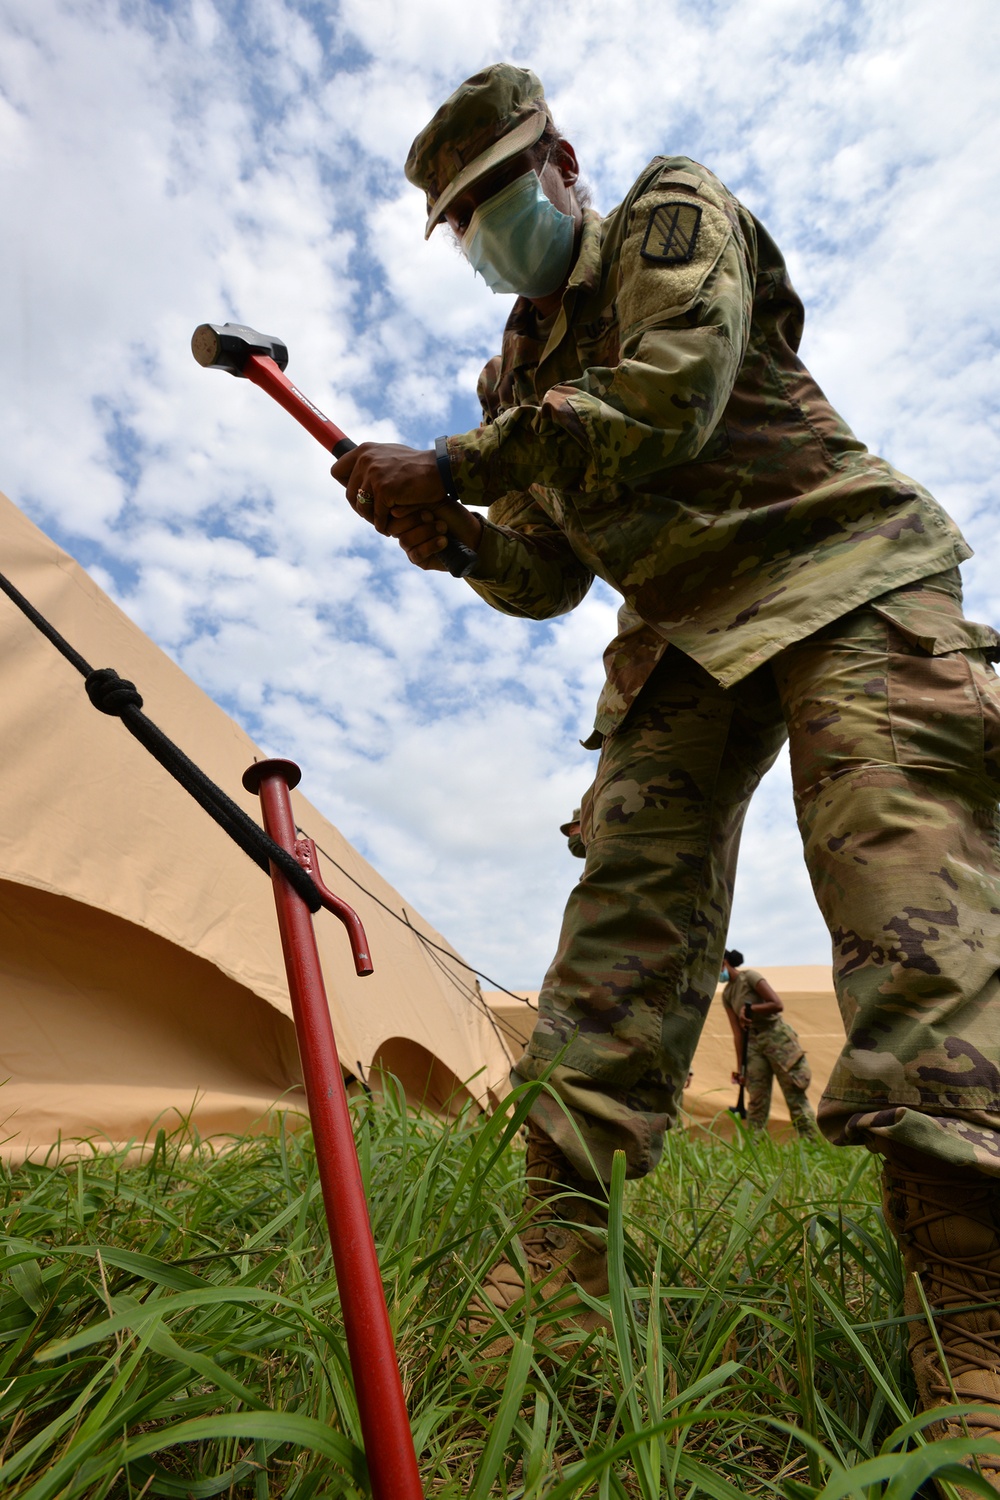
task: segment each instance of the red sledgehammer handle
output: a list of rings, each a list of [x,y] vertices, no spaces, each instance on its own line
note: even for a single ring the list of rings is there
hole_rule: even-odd
[[[283,372],[288,359],[287,346],[275,336],[263,334],[247,325],[228,323],[221,325],[203,323],[195,329],[191,343],[192,352],[198,363],[207,368],[217,368],[250,380],[274,399],[338,459],[357,446],[294,385]],[[456,537],[448,534],[445,547],[437,554],[454,577],[465,577],[476,564],[476,554]]]
[[[355,1146],[351,1121],[309,908],[272,863],[271,871],[278,921],[347,1342],[374,1500],[424,1500]],[[259,793],[265,828],[272,839],[303,863],[310,859],[311,850],[298,848],[289,791],[299,782],[299,768],[287,760],[267,760],[250,766],[242,779],[248,791]],[[355,913],[332,897],[346,923],[348,912],[357,925],[351,939],[358,973],[371,972],[364,935]]]
[[[241,373],[262,389],[284,408],[337,458],[358,446],[315,406],[289,379],[271,357],[259,354],[250,354]],[[475,562],[475,555],[453,536],[449,536],[447,544],[440,555],[453,576],[463,577]]]
[[[284,408],[337,458],[358,446],[317,408],[289,379],[271,357],[252,353],[247,359],[242,371],[243,375],[261,388]],[[449,536],[446,546],[440,554],[452,576],[463,577],[475,562],[475,555],[453,536]]]
[[[260,387],[286,410],[337,458],[352,450],[357,446],[292,383],[271,357],[258,354],[250,354],[241,373]]]

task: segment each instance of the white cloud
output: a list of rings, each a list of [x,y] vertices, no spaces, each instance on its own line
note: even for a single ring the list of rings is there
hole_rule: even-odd
[[[501,18],[504,8],[495,0],[482,0],[473,8],[463,0],[422,0],[417,6],[406,0],[382,0],[376,5],[363,0],[342,0],[340,14],[345,29],[378,60],[382,67],[395,65],[417,79],[426,71],[448,78],[459,75],[458,80],[497,58],[502,34]],[[422,116],[425,120],[441,101],[432,94]]]
[[[237,316],[287,340],[292,378],[352,436],[427,442],[447,425],[472,425],[475,374],[496,345],[507,299],[493,299],[439,234],[424,244],[422,197],[402,180],[402,162],[412,137],[460,78],[501,55],[537,70],[605,208],[653,153],[685,151],[718,170],[778,236],[807,301],[806,360],[865,440],[942,494],[981,553],[966,571],[973,614],[1000,615],[1000,542],[994,541],[999,300],[992,250],[997,234],[995,79],[1000,61],[996,0],[965,0],[942,23],[935,0],[725,0],[700,8],[675,0],[572,0],[468,6],[465,0],[344,0],[334,16],[301,0],[121,7],[112,0],[7,0],[0,13],[0,187],[5,205],[0,304],[0,486],[86,556],[136,620],[273,749],[301,759],[307,792],[471,959],[511,985],[537,985],[554,946],[563,899],[578,872],[557,830],[593,774],[595,756],[579,748],[601,683],[600,650],[614,632],[614,600],[600,587],[571,616],[542,626],[493,614],[453,579],[419,574],[347,509],[319,446],[250,384],[199,370],[187,349],[194,324]],[[828,947],[801,865],[784,763],[763,784],[748,820],[732,936],[758,962],[825,961]]]
[[[497,339],[514,298],[485,295],[483,283],[475,278],[463,256],[457,252],[444,231],[437,229],[426,243],[423,238],[426,215],[422,196],[411,188],[403,195],[376,205],[368,215],[371,249],[382,266],[395,310],[404,311],[430,336],[442,337],[464,352],[471,342],[481,348],[483,339]]]

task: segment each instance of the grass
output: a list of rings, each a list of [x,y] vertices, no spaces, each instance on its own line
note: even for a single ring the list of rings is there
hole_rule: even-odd
[[[542,1500],[774,1496],[907,1500],[939,1465],[962,1456],[969,1440],[925,1445],[911,1417],[899,1260],[878,1211],[874,1160],[862,1152],[743,1138],[732,1144],[673,1136],[658,1172],[638,1184],[612,1184],[610,1333],[562,1352],[546,1335],[543,1310],[513,1323],[513,1355],[484,1367],[460,1321],[469,1297],[516,1224],[520,1205],[516,1118],[441,1120],[413,1115],[393,1096],[355,1102],[357,1140],[427,1496]],[[309,1133],[286,1129],[221,1149],[188,1131],[160,1137],[142,1166],[100,1154],[69,1166],[31,1164],[0,1175],[5,1233],[0,1252],[0,1489],[6,1500],[160,1496],[350,1500],[370,1495]]]

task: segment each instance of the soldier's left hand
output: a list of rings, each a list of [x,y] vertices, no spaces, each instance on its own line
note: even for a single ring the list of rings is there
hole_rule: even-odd
[[[445,570],[445,565],[440,556],[446,546],[449,534],[455,535],[473,551],[477,552],[482,530],[482,522],[458,502],[446,500],[432,509],[424,509],[395,507],[390,517],[389,534],[396,537],[411,563],[425,570]]]
[[[349,502],[359,515],[371,521],[380,533],[389,534],[392,509],[415,506],[435,506],[447,500],[433,451],[414,450],[402,444],[363,443],[336,461],[331,470],[333,477],[345,486]]]

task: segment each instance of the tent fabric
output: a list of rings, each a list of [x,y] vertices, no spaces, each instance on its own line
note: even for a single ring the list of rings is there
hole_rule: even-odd
[[[117,721],[91,707],[81,677],[1,594],[0,733],[5,753],[0,795],[0,1152],[11,1161],[83,1135],[117,1143],[138,1139],[170,1110],[188,1115],[203,1133],[248,1129],[281,1099],[301,1108],[300,1075],[270,881]],[[356,977],[347,937],[336,918],[320,912],[315,926],[341,1062],[352,1073],[387,1066],[407,1074],[407,1086],[418,1093],[422,1077],[436,1101],[463,1085],[480,1104],[506,1089],[507,1056],[473,977],[448,944],[297,790],[291,795],[297,824],[320,846],[320,874],[363,918],[376,968],[371,978]],[[242,788],[242,773],[263,751],[136,626],[77,564],[0,495],[0,569],[94,667],[111,666],[139,687],[147,715],[259,822],[259,802]]]
[[[785,1004],[785,1018],[800,1035],[813,1074],[808,1096],[815,1109],[843,1045],[844,1035],[834,991],[831,969],[825,966],[754,966],[769,982]],[[692,1065],[692,1079],[683,1099],[684,1124],[690,1129],[711,1129],[726,1136],[733,1131],[733,1119],[728,1109],[737,1102],[738,1089],[729,1081],[736,1062],[732,1033],[723,1010],[720,985],[709,1011]],[[523,992],[525,1004],[502,992],[486,991],[485,998],[505,1029],[505,1037],[516,1035],[521,1044],[526,1043],[533,1024],[537,992]],[[775,1081],[768,1130],[780,1139],[792,1134],[788,1111],[779,1086]],[[520,1048],[512,1043],[509,1049],[514,1056]]]

